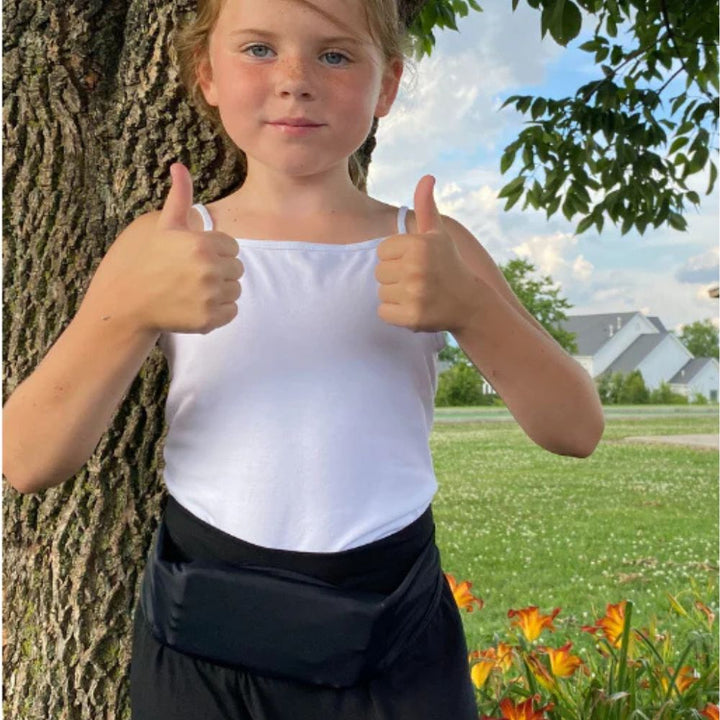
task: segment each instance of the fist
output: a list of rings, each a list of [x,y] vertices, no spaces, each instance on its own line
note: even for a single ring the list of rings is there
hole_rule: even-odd
[[[237,256],[239,249],[237,241],[228,235],[216,231],[200,232],[191,230],[189,220],[193,197],[192,177],[184,165],[178,163],[171,166],[172,185],[160,214],[140,217],[120,234],[100,265],[87,294],[104,299],[104,305],[130,317],[140,329],[156,332],[207,333],[230,322],[237,314],[237,301],[241,293],[240,279],[244,269]]]
[[[384,240],[377,248],[378,261],[375,271],[380,302],[377,315],[387,323],[417,331],[431,332],[447,330],[453,331],[462,323],[468,296],[472,291],[471,272],[461,257],[452,238],[446,229],[433,197],[434,178],[428,175],[421,179],[416,188],[414,199],[417,233],[395,235]]]

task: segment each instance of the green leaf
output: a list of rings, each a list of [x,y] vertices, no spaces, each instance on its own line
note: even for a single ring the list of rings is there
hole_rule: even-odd
[[[514,162],[517,150],[517,146],[509,146],[505,151],[501,157],[500,166],[501,173],[503,174],[511,167]]]
[[[532,169],[533,163],[533,158],[532,145],[528,144],[524,147],[522,156],[525,169]]]
[[[594,224],[595,220],[592,215],[588,215],[583,218],[577,226],[575,232],[576,235],[579,235],[583,233],[587,230]]]
[[[525,96],[519,98],[516,104],[516,109],[520,112],[525,113],[530,107],[532,100],[532,96]]]
[[[668,216],[668,222],[672,228],[681,231],[687,230],[687,222],[683,216],[678,213],[674,212],[670,212]]]
[[[684,93],[675,98],[672,103],[671,110],[671,115],[674,114],[683,105],[687,98],[687,95]]]
[[[551,33],[558,44],[565,46],[579,34],[581,28],[582,20],[580,11],[575,3],[570,0],[566,0],[563,4],[559,27],[556,23],[550,26]]]
[[[693,174],[703,169],[709,158],[709,151],[707,147],[700,147],[694,153],[686,169],[686,174]]]
[[[608,15],[606,22],[606,28],[607,32],[610,37],[617,37],[617,26],[615,21],[612,16]]]
[[[534,101],[531,108],[531,116],[534,121],[545,113],[547,107],[547,103],[545,99],[541,97],[537,97]]]
[[[507,197],[515,193],[519,188],[521,192],[524,184],[525,176],[522,175],[515,178],[503,187],[499,192],[497,197],[500,199]]]
[[[710,165],[710,174],[708,188],[706,194],[710,194],[712,191],[716,182],[718,173],[716,165],[711,160]]]
[[[522,187],[515,192],[509,196],[506,203],[504,207],[504,211],[508,211],[510,209],[515,205],[522,195]]]
[[[623,219],[621,227],[621,234],[626,235],[631,229],[633,225],[633,215],[626,215]]]

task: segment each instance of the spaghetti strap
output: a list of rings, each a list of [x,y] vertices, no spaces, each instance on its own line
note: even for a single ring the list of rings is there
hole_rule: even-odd
[[[403,205],[399,208],[398,215],[398,234],[407,234],[406,223],[406,216],[408,211],[408,207]]]
[[[195,203],[192,207],[199,212],[203,220],[204,228],[203,226],[203,231],[211,231],[213,228],[213,223],[210,215],[207,209],[204,205],[200,203]]]

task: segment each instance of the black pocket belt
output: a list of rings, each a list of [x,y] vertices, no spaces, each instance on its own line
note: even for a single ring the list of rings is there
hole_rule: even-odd
[[[306,575],[285,570],[254,565],[234,566],[195,561],[175,562],[167,560],[165,522],[160,523],[143,578],[140,600],[143,612],[157,640],[178,651],[212,661],[242,667],[260,674],[294,679],[309,683],[337,687],[349,687],[381,671],[392,663],[404,647],[423,630],[439,603],[444,581],[433,533],[400,585],[390,595],[357,590],[346,590]]]

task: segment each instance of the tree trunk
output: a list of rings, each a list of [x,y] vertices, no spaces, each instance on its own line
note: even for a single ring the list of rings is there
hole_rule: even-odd
[[[168,165],[178,160],[190,167],[201,203],[222,196],[241,181],[235,151],[188,107],[168,55],[168,34],[195,3],[160,0],[7,0],[4,4],[4,326],[4,391],[5,397],[34,369],[77,310],[95,269],[119,231],[139,214],[160,207],[169,187]],[[166,496],[161,474],[167,370],[162,353],[155,347],[90,461],[72,480],[40,494],[23,496],[3,485],[3,711],[14,720],[118,719],[130,717],[128,678],[132,616],[149,547]],[[410,0],[402,5],[407,16],[423,2]],[[365,147],[367,163],[375,140],[371,137]]]

